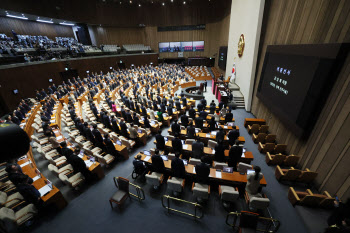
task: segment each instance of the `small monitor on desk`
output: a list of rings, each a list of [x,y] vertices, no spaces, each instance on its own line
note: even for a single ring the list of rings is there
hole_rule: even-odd
[[[142,133],[143,132],[139,129],[138,128],[138,133]]]
[[[254,170],[250,169],[247,170],[247,175],[248,175],[255,172]]]
[[[117,140],[117,145],[120,145],[121,147],[122,143],[120,140],[119,140]]]
[[[144,149],[144,154],[147,156],[151,156],[151,153],[149,151],[145,150]]]
[[[155,121],[152,120],[151,123],[153,125],[155,125]]]
[[[224,166],[223,168],[223,172],[229,173],[233,173],[233,167]]]

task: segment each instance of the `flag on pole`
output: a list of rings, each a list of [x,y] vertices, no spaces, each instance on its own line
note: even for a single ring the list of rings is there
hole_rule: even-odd
[[[231,78],[230,82],[235,83],[236,75],[236,67],[234,62],[233,64],[231,76]]]

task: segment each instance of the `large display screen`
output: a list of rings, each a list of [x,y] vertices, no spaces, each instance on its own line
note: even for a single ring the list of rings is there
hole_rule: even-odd
[[[204,51],[204,41],[186,41],[182,42],[160,42],[159,45],[159,51],[160,53],[165,52],[187,52],[200,51]]]
[[[159,50],[160,54],[162,52],[170,52],[170,43],[168,42],[160,42],[159,45]]]
[[[289,129],[298,136],[308,136],[314,125],[340,70],[339,66],[343,64],[345,55],[348,50],[348,44],[324,44],[320,45],[284,45],[268,46],[265,56],[264,63],[258,89],[257,96],[285,125]]]
[[[193,51],[204,51],[204,41],[193,41]]]

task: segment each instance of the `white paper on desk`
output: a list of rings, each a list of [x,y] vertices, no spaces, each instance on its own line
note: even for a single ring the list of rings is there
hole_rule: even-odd
[[[210,138],[210,134],[208,133],[207,132],[206,137]]]
[[[188,149],[188,145],[183,145],[183,149]]]
[[[212,149],[212,154],[215,154],[215,149]]]
[[[49,122],[54,123],[55,123],[55,120],[52,120]]]
[[[52,132],[57,133],[59,132],[59,130],[55,130]]]
[[[216,171],[216,178],[222,178],[222,176],[221,171]]]
[[[62,136],[60,136],[55,139],[59,140],[62,139]]]
[[[42,196],[43,196],[52,190],[49,186],[50,185],[45,185],[45,186],[39,189],[38,191],[40,192],[42,198]]]
[[[27,162],[20,165],[20,167],[23,167],[30,164],[32,162],[28,161]]]
[[[212,131],[211,133],[214,137],[217,133],[217,131]]]
[[[83,158],[83,155],[81,154],[79,154],[78,157]]]
[[[87,168],[88,166],[88,168],[93,165],[93,161],[92,163],[90,160],[86,160],[84,161],[86,165]]]
[[[152,156],[146,156],[144,160],[145,161],[149,161],[151,157]]]
[[[33,181],[39,180],[38,179],[42,177],[39,176],[37,176],[33,178],[32,177]]]
[[[243,158],[245,158],[245,154],[243,152],[241,156]]]
[[[193,169],[193,173],[196,173],[195,168],[194,166]]]
[[[224,129],[227,129],[229,127],[225,125],[224,124]]]

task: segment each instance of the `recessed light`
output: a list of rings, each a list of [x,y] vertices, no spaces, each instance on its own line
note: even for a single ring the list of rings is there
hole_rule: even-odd
[[[173,0],[170,1],[173,2]]]
[[[132,1],[130,1],[130,4],[132,4]]]
[[[141,4],[137,5],[140,7],[141,7]]]
[[[162,5],[164,6],[165,4],[163,1]]]
[[[183,4],[186,4],[186,1],[184,1]]]

